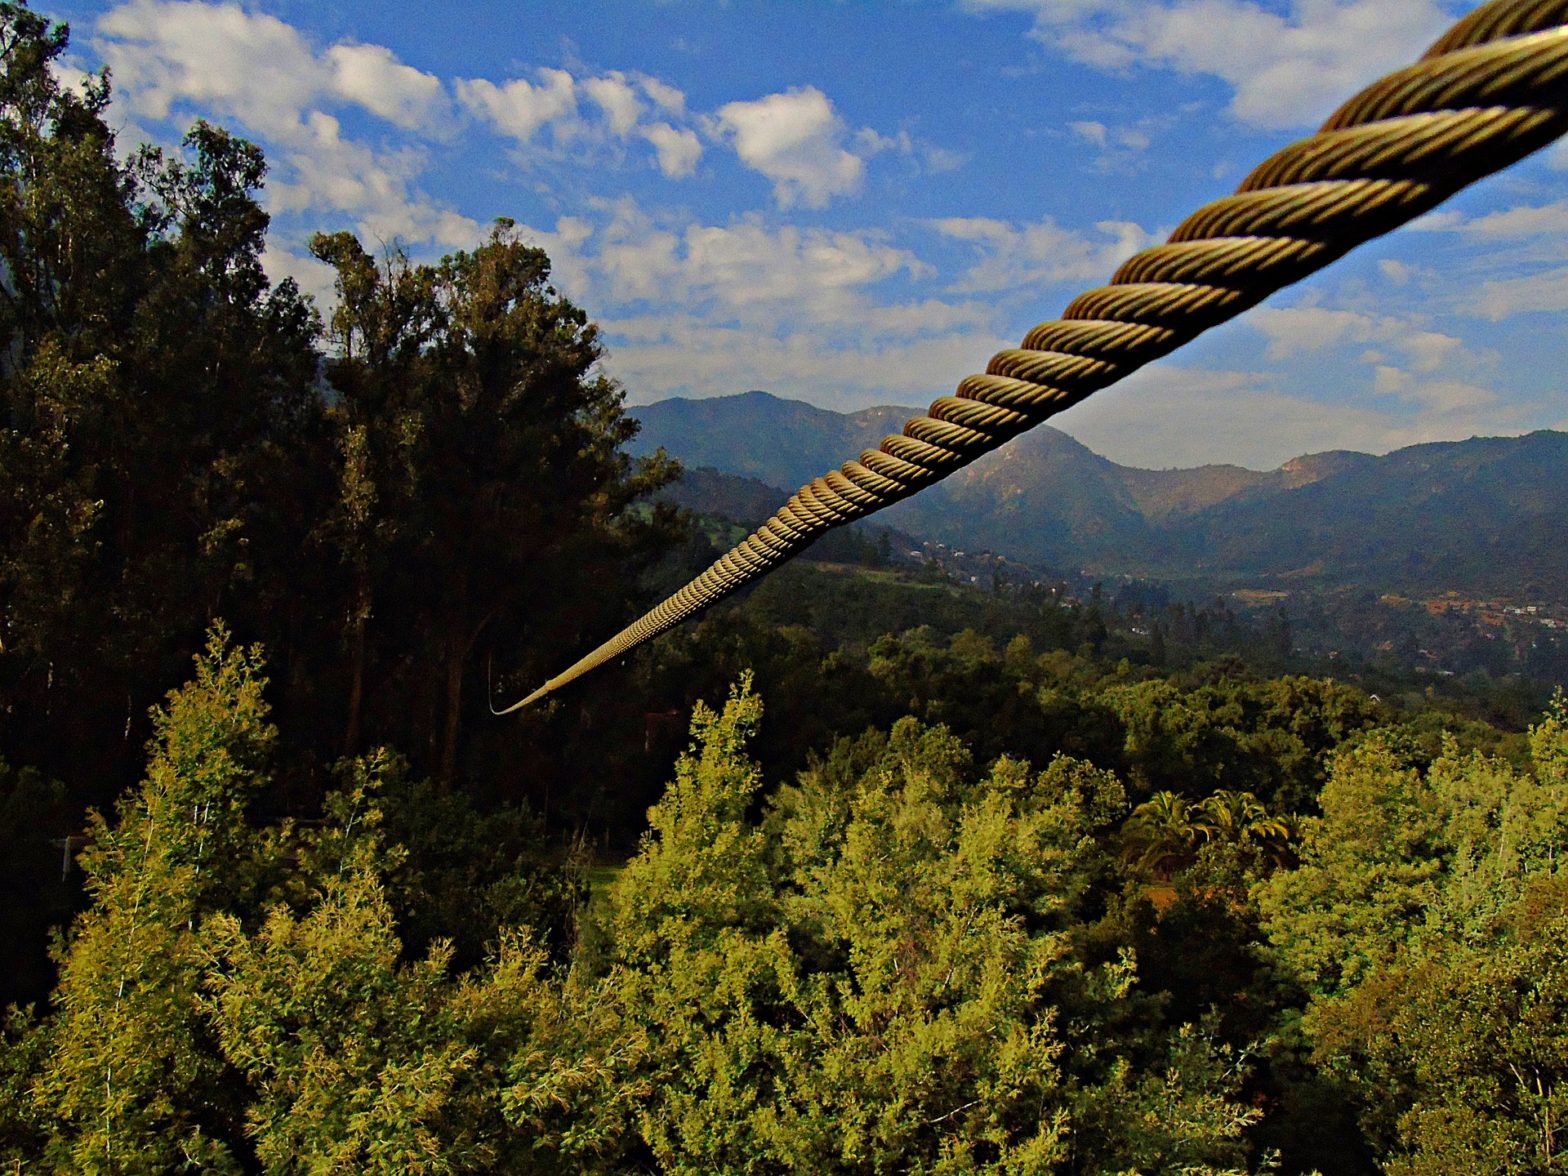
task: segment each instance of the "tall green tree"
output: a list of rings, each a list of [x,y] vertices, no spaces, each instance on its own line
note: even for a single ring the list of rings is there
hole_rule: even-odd
[[[16,3],[0,3],[0,267],[6,278],[0,285],[0,695],[11,726],[25,730],[30,715],[48,716],[71,697],[65,685],[94,652],[81,610],[96,606],[97,537],[103,526],[117,371],[101,350],[125,328],[141,227],[131,206],[134,179],[115,157],[114,140],[102,117],[109,96],[106,77],[91,79],[78,90],[64,85],[54,70],[68,43],[68,30]]]
[[[0,711],[17,757],[66,777],[123,783],[145,732],[141,715],[179,677],[181,664],[217,611],[282,647],[311,601],[287,571],[315,509],[311,455],[319,444],[314,314],[290,282],[271,288],[260,265],[267,219],[256,197],[266,168],[257,148],[200,122],[175,154],[144,149],[123,163],[105,118],[110,93],[106,74],[72,86],[58,69],[69,31],[14,2],[0,6],[0,326]]]
[[[762,711],[745,681],[719,714],[700,707],[693,720],[694,744],[650,818],[650,834],[611,890],[598,983],[574,986],[584,1019],[610,1019],[597,1048],[514,1066],[513,1112],[541,1114],[564,1084],[560,1068],[583,1078],[561,1098],[589,1104],[591,1134],[558,1133],[567,1154],[611,1168],[651,1163],[666,1171],[1162,1172],[1235,1170],[1246,1154],[1241,1133],[1256,1116],[1236,1101],[1239,1071],[1197,1026],[1166,1034],[1136,993],[1130,957],[1095,958],[1087,943],[1085,897],[1110,862],[1097,837],[1125,808],[1123,789],[1109,774],[1061,757],[1039,774],[1014,760],[977,774],[965,749],[945,731],[908,720],[784,790],[764,823],[751,815],[763,781],[746,752]]]
[[[211,917],[200,932],[206,965],[202,1002],[223,1058],[245,1078],[244,1132],[260,1164],[268,1171],[431,1173],[534,1171],[530,1142],[502,1118],[506,1063],[528,1040],[533,1019],[554,1006],[544,953],[516,928],[503,933],[487,966],[459,979],[450,975],[451,948],[440,940],[419,958],[406,959],[384,880],[402,854],[378,835],[377,780],[387,763],[373,756],[359,764],[350,788],[329,798],[327,825],[306,847],[309,893],[292,904],[276,903],[258,923],[227,911]]]
[[[233,1147],[239,1108],[237,1089],[213,1045],[201,1007],[205,955],[198,936],[199,922],[220,909],[255,906],[257,889],[268,874],[270,840],[254,837],[244,820],[245,805],[261,785],[276,734],[267,717],[258,650],[231,649],[219,631],[197,663],[196,678],[154,716],[155,735],[144,785],[124,799],[113,822],[94,813],[81,861],[92,906],[72,927],[62,948],[53,1015],[44,1028],[49,1052],[32,1094],[48,1131],[50,1161],[64,1169],[112,1172],[168,1171],[191,1165],[213,1170],[239,1170]]]
[[[344,787],[328,795],[321,822],[257,827],[245,810],[265,783],[277,736],[268,718],[259,650],[234,648],[215,630],[190,682],[159,713],[145,782],[122,801],[115,821],[93,817],[82,862],[92,903],[64,939],[52,1012],[41,1023],[9,1018],[0,1041],[0,1090],[21,1101],[0,1107],[0,1162],[70,1171],[137,1173],[155,1171],[483,1172],[536,1170],[529,1141],[502,1113],[508,1062],[533,1041],[535,1022],[558,1023],[562,1003],[547,953],[523,926],[505,927],[491,936],[489,957],[464,977],[451,974],[452,948],[439,939],[424,953],[408,954],[397,932],[393,903],[409,899],[389,882],[410,856],[384,837],[380,806],[384,785],[400,774],[397,759],[382,751],[346,765]],[[512,897],[509,913],[544,907]]]
[[[1459,1170],[1543,1174],[1568,1171],[1558,1128],[1568,1107],[1568,1054],[1564,901],[1568,898],[1560,864],[1568,846],[1568,725],[1560,701],[1531,734],[1532,768],[1526,772],[1451,744],[1427,769],[1405,763],[1387,740],[1339,757],[1323,797],[1323,817],[1305,822],[1300,869],[1278,873],[1258,890],[1274,962],[1309,993],[1301,1027],[1318,1063],[1357,1094],[1365,1129],[1389,1171],[1412,1176]]]
[[[459,772],[464,722],[486,653],[512,672],[507,681],[527,681],[568,648],[619,618],[630,590],[605,587],[629,581],[670,535],[671,514],[637,515],[628,508],[673,477],[677,468],[661,456],[634,462],[622,451],[637,425],[623,413],[620,387],[596,370],[603,346],[585,314],[550,287],[547,255],[522,241],[510,222],[500,221],[485,244],[432,265],[414,265],[397,252],[379,263],[348,233],[314,238],[313,251],[336,269],[340,304],[330,323],[337,355],[328,367],[343,465],[340,501],[327,530],[343,537],[350,589],[352,683],[361,683],[368,664],[397,685],[373,717],[363,715],[362,690],[350,685],[347,742],[363,734],[390,739],[452,781]]]

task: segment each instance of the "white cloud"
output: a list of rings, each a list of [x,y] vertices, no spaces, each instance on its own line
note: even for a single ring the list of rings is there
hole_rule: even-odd
[[[1444,368],[1457,367],[1478,358],[1471,353],[1457,337],[1433,331],[1414,331],[1400,334],[1394,344],[1406,352],[1413,369],[1416,373],[1432,373]]]
[[[864,173],[863,160],[843,147],[847,129],[825,94],[813,86],[776,93],[754,101],[731,102],[718,109],[716,122],[719,135],[732,145],[743,163],[773,181],[775,200],[782,209],[799,204],[809,208],[824,208],[833,197],[858,192]]]
[[[1568,200],[1561,200],[1539,206],[1519,206],[1471,218],[1455,213],[1445,226],[1454,229],[1475,240],[1486,242],[1527,240],[1546,236],[1556,242],[1568,233]]]
[[[1429,424],[1446,417],[1460,416],[1473,421],[1477,411],[1496,405],[1499,398],[1493,390],[1459,380],[1426,378],[1419,374],[1386,365],[1379,365],[1375,367],[1374,392],[1378,395],[1389,396],[1419,406]]]
[[[300,126],[304,112],[327,98],[352,103],[404,129],[434,131],[447,113],[447,99],[439,79],[400,62],[386,46],[343,42],[319,54],[295,28],[274,17],[246,11],[237,5],[188,0],[132,0],[103,14],[95,26],[95,44],[112,70],[117,94],[136,113],[158,121],[170,117],[182,103],[218,112],[264,134],[288,137]]]
[[[1269,339],[1265,354],[1270,361],[1282,363],[1345,350],[1352,344],[1365,346],[1359,360],[1371,370],[1373,394],[1395,396],[1435,412],[1451,412],[1495,402],[1496,395],[1475,381],[1492,378],[1498,365],[1496,353],[1468,348],[1460,337],[1429,329],[1424,316],[1405,314],[1373,314],[1355,310],[1306,305],[1291,307],[1259,307],[1242,321]],[[1390,357],[1391,351],[1403,359],[1398,365]]]
[[[1074,121],[1069,124],[1069,128],[1080,138],[1093,145],[1103,150],[1109,145],[1108,136],[1109,132],[1107,127],[1104,123],[1096,121]]]
[[[1229,462],[1257,469],[1273,469],[1296,455],[1347,448],[1378,454],[1423,442],[1464,439],[1476,435],[1518,434],[1534,426],[1525,419],[1526,409],[1510,410],[1486,398],[1486,391],[1461,384],[1425,383],[1385,377],[1401,405],[1390,411],[1279,393],[1268,374],[1240,371],[1212,371],[1161,364],[1143,370],[1052,420],[1097,452],[1125,464],[1149,468],[1189,467],[1211,462]]]
[[[644,75],[630,75],[619,71],[578,79],[562,69],[540,69],[537,83],[517,78],[499,86],[485,79],[465,79],[455,83],[460,102],[497,130],[527,147],[548,127],[556,147],[571,143],[578,158],[596,158],[607,141],[623,142],[636,137],[652,146],[660,173],[673,180],[693,175],[704,149],[696,131],[667,119],[646,122],[650,101],[656,109],[670,115],[684,111],[685,97],[678,89]],[[597,121],[589,119],[578,106],[579,93],[603,116]]]
[[[858,311],[857,322],[865,330],[881,334],[910,337],[926,334],[941,334],[961,329],[968,330],[989,329],[995,316],[994,309],[982,301],[946,302],[932,297],[916,302],[869,306]],[[970,354],[966,362],[968,368],[978,367],[983,359],[1002,347],[1014,346],[1015,341],[1000,342],[988,351],[976,351]],[[955,383],[960,373],[954,368]]]
[[[1414,275],[1414,268],[1398,259],[1381,259],[1378,264],[1379,270],[1388,281],[1397,287],[1404,287],[1408,285]]]
[[[1232,113],[1242,122],[1270,129],[1316,125],[1341,101],[1381,74],[1415,60],[1452,20],[1452,4],[1439,0],[1290,0],[1283,15],[1251,0],[966,0],[970,9],[1023,11],[1034,15],[1034,36],[1050,48],[1089,65],[1114,71],[1137,66],[1168,68],[1186,74],[1215,76],[1233,87]]]
[[[885,152],[894,152],[914,162],[924,174],[935,175],[954,170],[963,165],[967,157],[960,153],[917,139],[903,128],[893,135],[884,135],[868,127],[856,131],[852,139],[856,155],[865,160]]]
[[[1558,267],[1521,277],[1492,279],[1482,282],[1472,297],[1466,299],[1466,306],[1481,317],[1496,322],[1519,314],[1544,312],[1557,313],[1568,311],[1568,267]]]
[[[1112,126],[1097,120],[1077,120],[1068,123],[1068,129],[1074,137],[1094,148],[1097,154],[1094,163],[1097,170],[1104,172],[1132,173],[1140,169],[1144,162],[1145,154],[1154,142],[1154,132],[1158,129],[1168,129],[1172,120],[1145,118],[1134,125]]]
[[[760,303],[799,304],[809,312],[816,309],[824,322],[835,312],[819,310],[823,302],[837,302],[837,295],[870,285],[905,270],[919,275],[929,271],[911,254],[886,243],[873,234],[859,234],[783,226],[773,230],[756,222],[723,226],[692,226],[685,233],[687,272],[692,285],[702,291],[713,291],[735,310]]]
[[[848,345],[823,346],[820,338],[809,332],[758,333],[696,316],[663,315],[629,320],[603,320],[613,342],[606,367],[628,387],[631,402],[642,403],[672,395],[704,397],[731,394],[754,386],[843,410],[893,403],[921,406],[955,386],[959,378],[976,367],[975,356],[987,356],[1009,342],[981,328],[912,339],[874,336]]]
[[[1413,372],[1428,373],[1444,368],[1474,373],[1489,369],[1496,359],[1493,354],[1469,350],[1459,338],[1428,329],[1420,318],[1396,314],[1373,315],[1361,310],[1332,309],[1326,306],[1260,306],[1241,321],[1270,340],[1264,355],[1276,363],[1341,349],[1348,343],[1376,343],[1387,350],[1402,351]],[[1373,349],[1362,356],[1370,364],[1383,364],[1384,351]]]
[[[954,218],[933,220],[930,226],[949,238],[969,242],[981,252],[981,258],[953,286],[959,292],[994,293],[1067,281],[1107,281],[1120,263],[1154,241],[1152,235],[1133,222],[1102,221],[1095,224],[1096,237],[1060,227],[1050,216],[1031,224],[1014,224],[989,218]]]
[[[281,176],[269,186],[269,205],[277,212],[347,212],[355,218],[355,231],[370,240],[416,242],[431,241],[446,248],[469,248],[483,237],[484,225],[416,194],[412,188],[425,163],[421,152],[377,150],[342,136],[340,123],[333,116],[317,111],[306,117],[304,131],[276,148],[275,161],[282,163]]]
[[[995,308],[983,301],[953,301],[905,294],[905,283],[935,276],[931,267],[875,230],[835,231],[772,223],[757,215],[717,225],[652,214],[625,198],[595,207],[597,227],[589,234],[582,225],[566,257],[576,277],[565,289],[592,307],[610,345],[605,368],[625,383],[634,402],[674,395],[717,396],[756,386],[841,407],[898,401],[921,404],[944,392],[1006,342],[994,329]]]
[[[521,78],[511,80],[500,86],[486,79],[461,79],[455,84],[459,100],[472,111],[492,123],[504,134],[526,145],[546,125],[552,126],[558,141],[573,136],[577,119],[576,84],[571,75],[563,70],[544,68],[538,71],[539,83],[533,83]]]
[[[189,103],[242,119],[248,125],[266,134],[288,135],[300,125],[301,112],[332,86],[331,70],[293,27],[270,16],[248,13],[236,6],[201,3],[196,0],[132,0],[99,18],[95,44],[104,54],[120,97],[136,113],[155,120],[169,118],[178,104]]]
[[[1474,215],[1456,209],[1426,214],[1411,226],[1426,233],[1447,235],[1468,248],[1458,249],[1441,272],[1390,270],[1384,261],[1385,274],[1398,284],[1397,274],[1420,276],[1429,296],[1455,314],[1498,322],[1520,314],[1568,311],[1568,228],[1568,199],[1541,204],[1518,205]]]
[[[583,88],[604,113],[609,123],[611,132],[618,137],[625,138],[636,127],[644,112],[644,107],[631,83],[620,72],[613,72],[605,76],[589,79],[583,82]]]
[[[956,170],[964,165],[970,157],[962,152],[926,143],[915,143],[915,150],[924,172],[928,175],[937,175]]]
[[[658,79],[644,75],[637,75],[637,82],[643,93],[668,115],[676,117],[684,117],[686,112],[686,101],[684,93],[677,88]]]
[[[1335,349],[1348,340],[1362,343],[1369,342],[1377,336],[1377,321],[1370,316],[1355,311],[1312,306],[1280,308],[1265,306],[1251,312],[1243,322],[1268,337],[1266,356],[1274,362]]]
[[[114,72],[117,103],[152,122],[188,118],[192,112],[218,118],[261,140],[273,169],[263,198],[273,213],[346,214],[363,237],[385,241],[432,242],[448,248],[473,246],[485,231],[479,223],[425,196],[416,185],[428,162],[421,147],[375,148],[345,136],[340,118],[323,108],[335,104],[357,106],[405,130],[420,130],[444,121],[451,110],[440,80],[402,63],[384,46],[342,43],[319,53],[293,27],[271,16],[249,13],[237,6],[186,0],[133,0],[106,13],[96,24],[94,43]],[[302,265],[294,270],[305,288],[320,288],[319,276]],[[281,248],[269,265],[287,266],[298,254]]]
[[[292,251],[270,239],[261,259],[264,271],[271,282],[276,284],[287,278],[293,278],[303,293],[312,296],[322,308],[336,303],[335,279],[337,273],[332,267],[306,254]]]
[[[1069,129],[1079,138],[1103,151],[1119,148],[1133,153],[1146,151],[1152,144],[1152,136],[1146,127],[1123,127],[1113,128],[1102,122],[1091,120],[1069,122]]]
[[[1271,371],[1214,371],[1167,364],[1153,365],[1067,413],[1060,423],[1092,448],[1121,462],[1155,468],[1223,461],[1265,470],[1299,454],[1341,447],[1380,452],[1427,441],[1460,439],[1479,434],[1517,433],[1535,424],[1536,405],[1506,403],[1492,384],[1498,356],[1469,346],[1459,337],[1430,329],[1419,315],[1371,314],[1351,309],[1305,305],[1258,308],[1241,320],[1267,339],[1266,358],[1280,366]],[[1308,375],[1320,357],[1356,355],[1364,366],[1363,403],[1344,403],[1335,398],[1350,391],[1342,374],[1331,385]],[[1280,385],[1302,388],[1304,395],[1287,394]]]
[[[692,175],[702,154],[702,147],[697,135],[689,129],[675,127],[661,122],[642,129],[640,133],[655,148],[660,169],[668,178],[681,178]]]
[[[725,225],[661,223],[627,199],[614,205],[611,220],[597,236],[598,251],[590,265],[600,281],[594,294],[604,302],[618,304],[675,300],[726,320],[771,328],[783,321],[842,327],[868,305],[865,289],[900,274],[923,278],[933,272],[911,252],[894,246],[876,232],[848,232],[769,225],[754,217]]]
[[[327,56],[333,71],[333,84],[338,94],[389,121],[407,129],[429,128],[446,115],[449,106],[440,79],[402,63],[384,46],[365,44],[340,44],[332,47]]]

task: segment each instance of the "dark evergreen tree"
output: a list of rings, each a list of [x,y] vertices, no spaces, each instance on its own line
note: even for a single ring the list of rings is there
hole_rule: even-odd
[[[561,658],[624,617],[637,573],[673,534],[673,510],[637,515],[629,507],[673,478],[677,468],[661,456],[634,462],[621,450],[637,427],[622,411],[622,391],[594,368],[602,352],[597,330],[583,312],[549,287],[549,259],[502,221],[484,245],[431,266],[415,265],[396,251],[380,264],[349,234],[316,237],[313,251],[337,270],[340,305],[330,325],[337,354],[328,367],[342,468],[340,500],[327,531],[340,539],[348,574],[350,690],[345,739],[389,739],[450,783],[459,774],[465,715],[479,708],[483,668],[492,659],[502,667],[507,690],[542,676]],[[374,714],[365,714],[363,680],[370,664],[385,687]]]
[[[8,276],[0,288],[0,709],[8,745],[19,760],[61,776],[78,789],[95,780],[95,800],[106,801],[134,767],[148,705],[175,683],[211,617],[221,608],[243,631],[282,641],[295,615],[310,604],[287,560],[301,545],[320,401],[315,389],[315,316],[290,282],[271,289],[260,264],[267,218],[255,198],[265,170],[259,150],[215,128],[198,123],[174,158],[147,149],[123,164],[103,115],[110,96],[106,74],[72,89],[54,72],[68,33],[19,4],[0,4],[0,265]]]

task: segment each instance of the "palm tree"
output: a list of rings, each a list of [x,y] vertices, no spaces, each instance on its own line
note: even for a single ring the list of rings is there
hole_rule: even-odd
[[[1194,859],[1200,837],[1200,827],[1194,820],[1194,811],[1182,796],[1163,790],[1135,808],[1122,829],[1123,859],[1139,871],[1165,881]]]
[[[1265,806],[1253,793],[1221,790],[1209,796],[1193,808],[1193,823],[1199,838],[1206,842],[1226,842],[1239,845],[1249,843],[1263,850],[1276,865],[1282,864],[1289,859],[1289,844],[1295,832],[1292,822],[1286,817],[1270,814]]]
[[[1221,790],[1192,805],[1176,793],[1161,791],[1136,808],[1121,829],[1122,859],[1138,872],[1163,882],[1193,863],[1202,844],[1224,844],[1256,847],[1273,866],[1284,866],[1292,860],[1296,826],[1291,818],[1270,813],[1254,793]]]

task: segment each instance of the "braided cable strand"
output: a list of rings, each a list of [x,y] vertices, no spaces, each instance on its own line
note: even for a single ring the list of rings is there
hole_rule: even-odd
[[[1105,286],[1081,294],[1058,319],[1031,329],[1019,348],[998,352],[982,374],[970,376],[878,447],[801,487],[767,522],[674,595],[502,714],[521,708],[708,608],[800,552],[823,533],[916,493],[1022,433],[1371,240],[1428,211],[1463,188],[1543,147],[1568,130],[1568,0],[1493,0],[1463,18],[1416,63],[1374,82],[1331,116],[1319,132],[1278,152],[1253,171],[1234,194],[1204,206],[1177,227],[1167,242],[1132,256]]]

